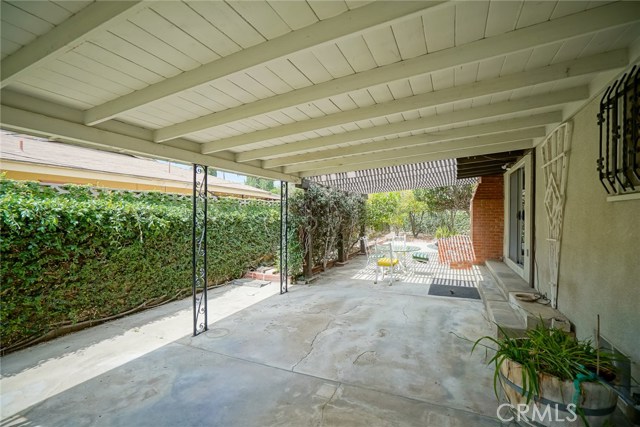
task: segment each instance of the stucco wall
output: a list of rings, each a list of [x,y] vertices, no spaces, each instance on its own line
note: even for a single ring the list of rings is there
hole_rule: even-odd
[[[596,120],[599,101],[595,100],[575,116],[569,164],[567,193],[561,251],[558,304],[558,308],[574,322],[578,338],[594,337],[597,313],[601,318],[601,335],[633,360],[635,377],[640,373],[640,275],[640,200],[616,202],[607,202],[607,196],[597,177],[596,165],[599,132]],[[549,292],[548,279],[548,250],[546,220],[544,212],[544,178],[540,168],[541,158],[537,149],[536,194],[536,256],[538,266],[536,284],[542,292]]]

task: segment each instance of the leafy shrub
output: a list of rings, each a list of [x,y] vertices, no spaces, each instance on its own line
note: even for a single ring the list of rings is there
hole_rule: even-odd
[[[364,220],[365,208],[365,202],[360,194],[350,193],[312,183],[306,191],[297,190],[290,196],[291,224],[291,232],[296,234],[294,245],[290,247],[290,259],[295,258],[294,266],[300,270],[292,270],[295,274],[302,271],[302,258],[311,247],[314,265],[321,265],[325,268],[329,261],[337,259],[339,236],[343,236],[345,249],[349,251],[359,240],[360,228]],[[311,236],[310,242],[307,236]]]
[[[2,179],[0,185],[0,240],[2,291],[0,338],[3,349],[68,324],[104,318],[128,311],[143,304],[187,296],[191,291],[191,199],[186,197],[156,193],[137,195],[133,193],[102,191],[82,186],[64,186],[65,194],[60,194],[54,189],[31,182],[18,182]],[[279,244],[279,204],[229,199],[209,203],[208,244],[209,257],[208,283],[212,285],[241,276],[249,268],[272,263]]]
[[[445,226],[438,227],[435,234],[436,239],[438,239],[450,237],[456,235],[456,232],[445,225]]]

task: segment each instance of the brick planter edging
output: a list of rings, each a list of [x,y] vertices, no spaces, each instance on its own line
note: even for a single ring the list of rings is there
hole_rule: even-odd
[[[262,272],[250,271],[245,274],[244,278],[249,278],[253,279],[260,280],[275,282],[280,282],[280,274],[272,271]],[[292,280],[291,276],[289,276],[289,280]]]

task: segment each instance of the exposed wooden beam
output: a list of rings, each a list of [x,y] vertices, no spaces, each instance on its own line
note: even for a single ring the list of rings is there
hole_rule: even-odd
[[[0,112],[0,126],[4,129],[38,135],[69,142],[114,149],[118,151],[177,161],[207,165],[215,168],[245,174],[298,183],[300,179],[296,176],[263,169],[230,161],[180,148],[157,144],[152,141],[125,135],[92,127],[62,119],[52,117],[8,106],[2,104]]]
[[[628,63],[628,54],[626,48],[552,65],[509,75],[458,86],[438,91],[421,94],[370,106],[333,114],[318,118],[306,120],[295,123],[224,139],[203,144],[203,153],[207,154],[272,139],[350,123],[419,109],[512,90],[544,83],[561,80],[566,78],[592,74],[612,69],[625,68]]]
[[[457,169],[459,173],[481,173],[488,170],[502,169],[504,171],[503,166],[511,162],[506,160],[503,162],[493,162],[493,163],[480,166],[470,167],[460,167],[459,164]]]
[[[432,53],[310,86],[190,120],[157,130],[155,140],[160,142],[228,123],[298,105],[398,80],[496,57],[547,44],[623,25],[640,20],[640,2],[618,2],[527,27],[521,29]]]
[[[385,161],[405,157],[409,157],[431,153],[446,153],[449,158],[459,157],[468,155],[466,149],[498,144],[511,141],[543,137],[546,133],[544,127],[534,128],[507,132],[491,135],[475,136],[462,139],[429,143],[367,154],[362,154],[287,166],[283,168],[283,172],[290,173],[354,165],[361,163],[368,163],[376,161]],[[399,140],[406,139],[418,139],[419,135],[414,137],[399,138]]]
[[[366,163],[338,166],[321,169],[304,171],[298,175],[302,178],[335,173],[365,170],[409,164],[414,164],[431,161],[453,158],[459,155],[464,156],[487,154],[512,150],[529,149],[533,147],[533,140],[521,140],[464,149],[461,149],[455,152],[443,152],[423,154],[419,154],[414,156],[390,159],[386,160],[378,160]]]
[[[501,175],[506,171],[500,166],[492,166],[494,167],[489,167],[472,171],[465,171],[463,172],[459,171],[456,175],[457,179],[472,178],[483,176]]]
[[[95,34],[135,13],[144,7],[144,3],[137,1],[100,1],[91,4],[80,11],[46,33],[1,61],[1,79],[0,87],[4,87],[12,82],[16,81],[22,75],[33,68],[41,66],[78,46]]]
[[[85,113],[85,124],[94,125],[139,107],[180,92],[251,68],[277,59],[352,35],[360,33],[410,16],[445,2],[442,1],[412,1],[384,2],[373,3],[316,23],[230,55],[147,87],[90,109]]]
[[[590,91],[586,85],[556,92],[545,94],[473,108],[411,120],[368,128],[297,142],[243,152],[236,155],[236,161],[242,162],[257,159],[270,159],[302,152],[312,149],[325,148],[349,142],[355,142],[371,138],[390,135],[419,130],[426,130],[443,126],[480,119],[491,118],[514,113],[545,107],[560,105],[565,103],[587,99]]]
[[[292,156],[282,157],[263,161],[262,166],[267,169],[286,165],[290,165],[341,157],[407,147],[413,145],[420,145],[481,135],[504,132],[562,122],[562,111],[555,112],[547,113],[513,119],[502,120],[484,124],[474,125],[409,137],[372,142],[368,142],[357,145],[313,152]]]
[[[515,159],[523,155],[521,151],[513,151],[509,152],[501,153],[496,153],[489,155],[476,156],[457,158],[457,164],[460,166],[465,165],[463,166],[480,165],[494,162],[509,161]]]

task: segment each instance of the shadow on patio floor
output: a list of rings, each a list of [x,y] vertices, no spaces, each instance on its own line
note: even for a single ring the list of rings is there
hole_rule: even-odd
[[[114,361],[130,351],[116,342],[97,360],[87,350],[59,356],[57,369],[73,377],[79,371],[87,372],[87,379],[60,391],[48,368],[38,371],[39,380],[32,383],[20,393],[40,395],[31,407],[20,409],[14,417],[4,411],[2,426],[17,425],[69,426],[74,425],[218,425],[222,426],[307,425],[363,425],[494,426],[500,423],[495,418],[497,405],[492,388],[492,370],[485,366],[484,354],[469,355],[470,344],[455,335],[472,339],[490,333],[481,302],[425,296],[428,286],[412,282],[400,282],[387,286],[355,278],[357,272],[364,269],[364,257],[358,257],[344,267],[332,269],[311,286],[292,286],[288,294],[269,297],[211,324],[208,332],[197,337],[186,336],[188,325],[183,329],[182,338],[172,341],[157,340],[157,347],[112,366]],[[23,369],[2,381],[3,401],[19,391],[5,381],[29,374],[30,368],[23,363]],[[209,308],[214,314],[224,308],[214,303]],[[30,352],[43,351],[43,346],[36,346]]]

